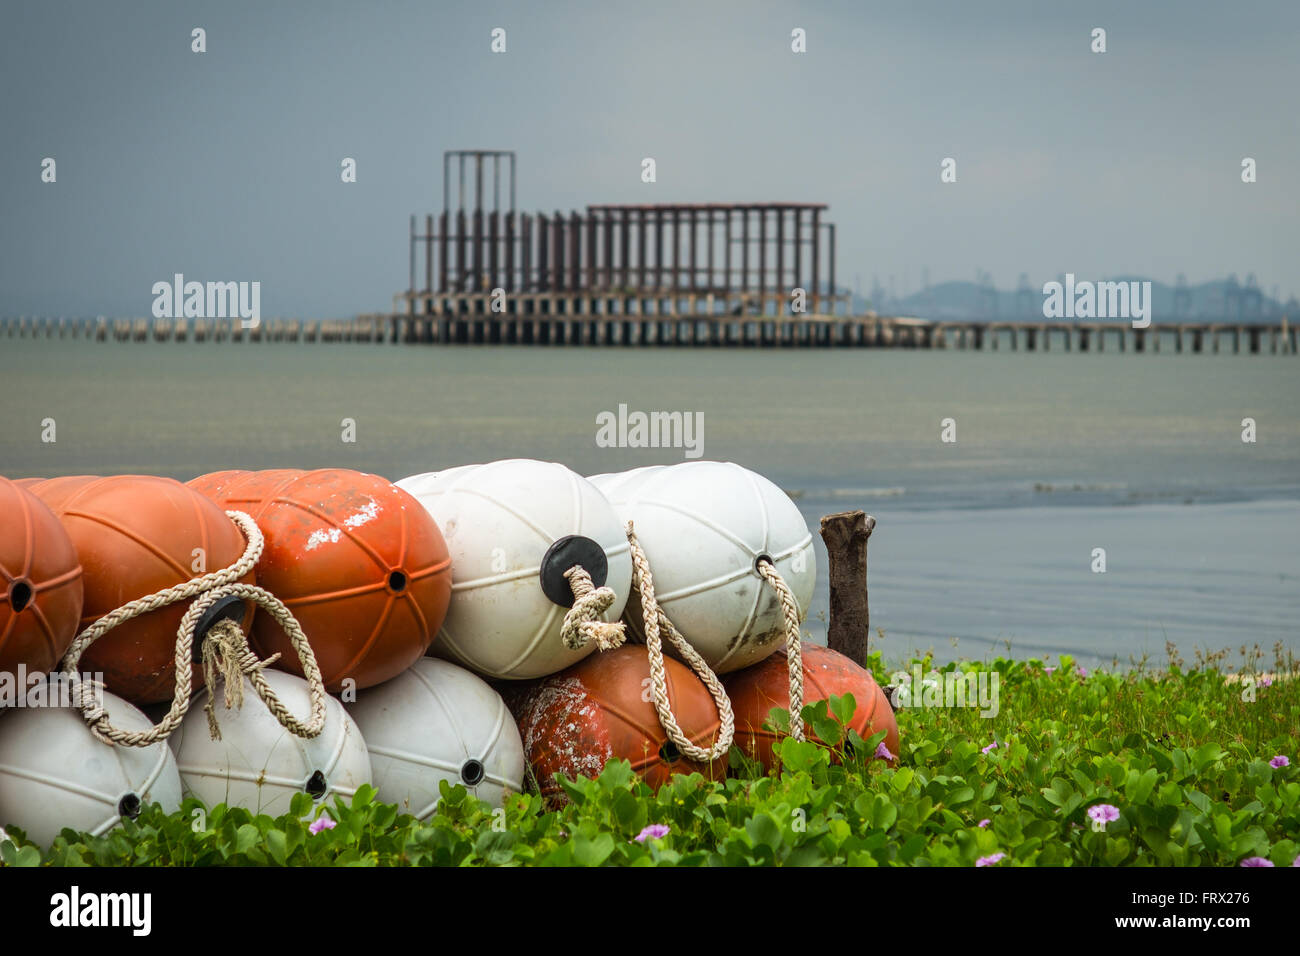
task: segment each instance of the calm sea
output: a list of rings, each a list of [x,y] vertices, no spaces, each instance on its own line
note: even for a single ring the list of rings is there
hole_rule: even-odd
[[[738,462],[764,473],[794,495],[815,533],[820,514],[862,507],[879,520],[868,554],[872,620],[888,657],[933,647],[938,657],[1073,653],[1088,665],[1162,652],[1166,638],[1189,651],[1281,642],[1300,651],[1300,360],[1293,356],[1096,355],[869,351],[772,351],[251,344],[140,344],[0,339],[0,475],[155,473],[183,479],[220,468],[347,466],[398,478],[419,471],[508,457],[556,459],[585,474],[684,460],[681,449],[605,449],[596,445],[597,413],[618,410],[702,412],[704,457]],[[808,626],[822,634],[826,605],[823,552],[818,554],[823,578]],[[1255,419],[1257,442],[1242,443],[1242,419]],[[1107,572],[1092,572],[1094,548],[1105,548]],[[44,419],[55,419],[57,442],[41,442]],[[942,421],[954,419],[956,442],[941,442]],[[342,442],[343,419],[355,420],[355,443]]]

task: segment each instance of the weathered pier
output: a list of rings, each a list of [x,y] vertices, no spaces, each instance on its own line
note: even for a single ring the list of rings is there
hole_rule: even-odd
[[[1196,354],[1296,354],[1297,330],[1285,318],[1271,325],[1205,321],[1157,324],[1138,330],[1125,323],[957,322],[905,317],[822,315],[737,315],[703,312],[673,312],[673,302],[555,300],[551,297],[521,297],[515,302],[532,308],[493,314],[488,296],[470,296],[463,311],[459,295],[453,310],[417,315],[403,313],[369,314],[339,320],[263,319],[256,328],[243,329],[238,320],[119,318],[20,317],[0,319],[0,339],[79,339],[103,342],[477,344],[556,346],[741,347],[829,347],[1046,352],[1166,352]],[[686,303],[698,309],[708,302]]]
[[[329,342],[561,346],[754,347],[827,347],[1088,352],[1296,354],[1297,336],[1286,316],[1270,324],[1245,315],[1160,322],[1136,330],[1127,322],[973,319],[960,321],[850,313],[851,296],[835,282],[836,231],[824,204],[780,201],[709,203],[598,204],[581,211],[527,214],[516,209],[515,153],[496,150],[463,150],[444,153],[442,211],[409,220],[409,287],[394,296],[391,311],[323,322],[271,317],[248,329],[237,319],[177,318],[22,318],[0,320],[0,338],[92,338],[98,341],[259,342]]]

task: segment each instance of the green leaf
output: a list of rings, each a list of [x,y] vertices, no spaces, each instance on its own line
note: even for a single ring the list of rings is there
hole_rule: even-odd
[[[282,866],[286,865],[289,853],[287,836],[283,830],[273,829],[266,832],[265,841],[268,854],[278,864]]]
[[[856,711],[856,702],[853,693],[846,693],[842,695],[831,695],[828,699],[828,705],[831,713],[840,724],[846,727],[851,723],[853,715]]]
[[[572,852],[575,865],[585,867],[593,867],[600,866],[612,853],[614,849],[614,841],[611,835],[607,833],[601,833],[592,838],[577,834],[572,841]]]

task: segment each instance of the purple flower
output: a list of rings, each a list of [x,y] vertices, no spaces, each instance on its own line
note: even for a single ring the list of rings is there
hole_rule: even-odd
[[[662,824],[652,824],[645,827],[634,839],[638,842],[644,842],[648,839],[659,839],[667,836],[670,831],[670,826]]]
[[[1270,687],[1274,680],[1270,677],[1264,677],[1259,680],[1259,686],[1264,687]]]
[[[1300,854],[1292,861],[1294,862],[1290,865],[1293,867],[1300,867]]]
[[[1087,810],[1087,816],[1094,821],[1103,827],[1110,822],[1116,821],[1119,817],[1119,811],[1115,806],[1107,804],[1099,804],[1091,807]]]
[[[979,858],[976,862],[976,867],[985,867],[994,865],[1004,859],[1006,854],[1002,851],[988,856]]]
[[[1044,668],[1044,673],[1049,675],[1055,672],[1057,668],[1054,666],[1048,666]]]
[[[1276,865],[1264,857],[1254,856],[1243,859],[1239,865],[1242,867],[1273,867]]]
[[[998,743],[995,741],[981,749],[981,754],[987,754],[992,750],[998,748]]]
[[[895,755],[890,752],[883,739],[878,745],[874,755],[877,758],[891,761],[895,759]]]
[[[978,828],[985,828],[991,823],[991,819],[985,818],[978,823]]]
[[[314,835],[326,830],[332,829],[336,826],[336,822],[326,813],[310,824],[308,831]]]
[[[1080,667],[1077,670],[1077,675],[1081,678],[1085,678],[1088,676],[1088,672],[1086,668]]]
[[[1271,767],[1278,769],[1288,766],[1290,762],[1288,757],[1283,755],[1276,755],[1269,762]]]

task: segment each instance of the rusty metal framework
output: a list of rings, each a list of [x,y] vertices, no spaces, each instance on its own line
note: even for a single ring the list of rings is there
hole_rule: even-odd
[[[410,277],[406,300],[410,314],[429,314],[447,308],[448,297],[484,296],[499,288],[508,295],[556,294],[565,296],[708,300],[708,310],[736,314],[772,314],[788,310],[794,288],[803,288],[808,312],[833,313],[849,299],[835,287],[835,225],[825,219],[827,204],[784,202],[730,203],[599,204],[578,211],[528,214],[516,210],[515,152],[493,150],[457,150],[443,154],[443,211],[425,216],[422,232],[414,215],[410,223]],[[502,206],[502,164],[508,166],[509,204]],[[489,174],[491,178],[491,206],[484,206]],[[417,281],[423,259],[423,284]]]

